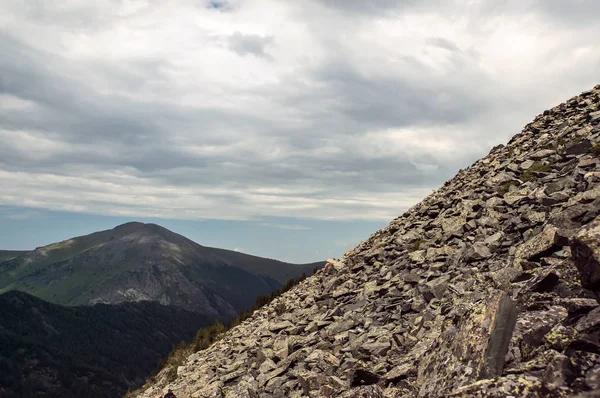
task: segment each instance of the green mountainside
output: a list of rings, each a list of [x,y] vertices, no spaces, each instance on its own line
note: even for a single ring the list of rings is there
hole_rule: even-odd
[[[54,303],[64,305],[86,305],[98,303],[111,303],[151,301],[178,306],[189,310],[214,316],[232,317],[252,306],[256,297],[279,288],[289,279],[305,274],[310,274],[324,263],[297,265],[226,250],[202,246],[182,236],[157,225],[133,222],[121,225],[113,229],[94,233],[42,247],[0,263],[0,293],[12,290],[19,290]]]
[[[0,263],[7,261],[26,254],[29,252],[27,251],[18,251],[4,250],[0,250]]]

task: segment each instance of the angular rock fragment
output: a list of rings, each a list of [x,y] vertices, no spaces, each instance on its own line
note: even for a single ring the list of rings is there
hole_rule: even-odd
[[[582,140],[582,141],[575,143],[573,143],[565,148],[565,153],[568,155],[578,155],[587,153],[589,149],[592,145],[589,140]]]
[[[445,393],[449,393],[460,386],[469,384],[479,379],[492,378],[501,374],[507,349],[516,323],[516,309],[511,299],[503,291],[495,291],[488,299],[473,308],[454,326],[454,322],[447,322],[444,329],[440,334],[430,352],[419,364],[419,369],[417,382],[421,387],[419,396],[426,397],[441,396]]]
[[[495,245],[504,237],[504,233],[500,232],[496,232],[496,233],[488,237],[484,240],[484,243],[488,245]]]
[[[513,362],[521,362],[530,360],[534,352],[543,342],[546,335],[558,324],[567,318],[568,314],[564,307],[556,306],[551,306],[548,310],[530,311],[520,315],[516,323],[513,336],[508,349],[507,360]]]
[[[444,218],[442,221],[442,228],[443,232],[456,232],[463,228],[463,227],[467,221],[465,216],[457,216],[459,217],[448,218]]]
[[[600,213],[600,199],[596,199],[594,202],[586,204],[576,204],[565,208],[561,211],[551,217],[550,222],[553,225],[557,226],[562,232],[578,229],[584,225],[594,220]],[[573,231],[574,234],[577,231]]]
[[[480,261],[488,258],[492,256],[492,255],[488,247],[483,244],[475,244],[467,247],[462,255],[463,260],[468,263]]]
[[[556,286],[559,281],[560,277],[557,271],[553,267],[549,267],[541,270],[537,276],[527,283],[526,289],[531,290],[529,291],[539,293],[550,292]]]
[[[581,228],[572,239],[571,250],[573,260],[581,275],[581,281],[584,288],[590,289],[596,291],[600,291],[600,218],[597,218],[589,224]]]
[[[406,378],[409,373],[413,373],[414,369],[414,365],[410,363],[405,363],[395,367],[383,376],[383,380],[388,384],[396,384],[402,380]]]
[[[585,168],[590,166],[594,166],[599,163],[600,163],[600,159],[596,158],[592,158],[590,159],[585,159],[580,161],[577,165],[577,167],[581,168]]]
[[[448,287],[448,282],[450,278],[449,274],[430,281],[425,284],[429,289],[435,298],[442,299],[446,290]]]
[[[569,314],[574,314],[587,313],[599,305],[596,300],[587,298],[570,297],[558,300],[558,304],[565,307],[568,310]]]
[[[597,307],[585,316],[578,321],[575,326],[575,329],[580,332],[583,332],[590,329],[595,327],[600,326],[600,307]]]
[[[482,380],[466,386],[459,388],[451,394],[446,396],[456,398],[505,398],[509,397],[522,398],[538,398],[543,397],[554,398],[567,397],[572,396],[572,391],[568,389],[552,394],[543,383],[541,379],[531,376],[513,375],[510,375],[495,379]]]
[[[591,389],[596,390],[600,390],[600,366],[596,366],[586,372],[585,378],[585,382],[587,386]]]
[[[573,328],[569,326],[565,326],[560,324],[556,324],[549,332],[544,335],[543,341],[547,346],[552,348],[556,350],[564,351],[578,336],[578,332]]]
[[[551,226],[546,226],[542,232],[530,239],[519,247],[515,255],[518,258],[529,260],[533,259],[555,248],[557,249],[562,245],[568,243],[558,233],[558,228]]]
[[[346,392],[339,396],[339,398],[384,398],[383,391],[380,386],[374,386],[368,385],[370,386],[366,386],[354,388]]]
[[[542,149],[531,154],[530,157],[531,159],[538,160],[546,159],[548,157],[555,154],[555,151],[551,149]]]
[[[384,356],[388,352],[391,347],[389,340],[388,342],[377,342],[364,344],[359,347],[359,350],[364,352],[372,356],[375,355],[380,356]]]

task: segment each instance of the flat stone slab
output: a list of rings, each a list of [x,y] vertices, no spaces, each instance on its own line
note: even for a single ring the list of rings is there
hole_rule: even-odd
[[[578,231],[573,238],[571,245],[571,251],[573,260],[581,275],[581,281],[584,288],[590,289],[596,291],[600,291],[600,216]]]
[[[453,391],[460,386],[468,385],[478,380],[497,377],[502,373],[504,361],[516,322],[517,316],[515,305],[505,292],[497,290],[487,299],[474,306],[460,319],[456,325],[451,321],[446,322],[443,330],[419,366],[417,383],[420,387],[419,397],[426,397],[442,396],[446,393]]]

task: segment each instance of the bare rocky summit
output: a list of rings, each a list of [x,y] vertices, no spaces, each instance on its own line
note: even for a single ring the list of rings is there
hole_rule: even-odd
[[[460,172],[437,191],[339,259],[329,261],[323,269],[254,314],[211,347],[190,356],[172,380],[167,368],[157,376],[157,383],[137,395],[146,398],[159,398],[171,390],[177,398],[190,397],[547,397],[593,396],[600,388],[600,248],[600,85],[540,115],[505,146],[494,147],[489,155]]]

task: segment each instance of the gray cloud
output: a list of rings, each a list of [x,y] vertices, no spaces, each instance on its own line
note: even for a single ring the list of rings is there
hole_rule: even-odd
[[[538,5],[557,20],[562,21],[566,21],[580,25],[583,25],[591,22],[597,24],[599,23],[597,16],[600,12],[600,3],[594,0],[579,0],[575,1],[553,0],[539,0]]]
[[[455,17],[461,17],[469,15],[474,23],[474,28],[478,29],[492,18],[502,17],[506,18],[523,17],[534,15],[542,19],[547,23],[561,28],[582,29],[590,25],[598,26],[600,22],[597,17],[600,12],[600,2],[593,0],[525,0],[489,0],[477,2],[462,0],[375,0],[368,1],[353,0],[312,0],[315,2],[338,13],[354,16],[361,19],[374,17],[401,18],[409,15],[422,14],[451,15]]]
[[[318,71],[316,78],[331,87],[334,96],[338,99],[337,103],[338,111],[347,119],[372,127],[399,127],[415,125],[445,123],[457,123],[466,121],[471,117],[482,112],[486,104],[481,101],[481,94],[471,92],[452,86],[452,82],[432,81],[426,78],[436,79],[430,73],[427,66],[421,65],[421,79],[417,80],[411,77],[395,76],[365,76],[346,63],[338,62],[324,67]],[[452,97],[452,101],[444,100]]]
[[[0,4],[0,15],[14,15],[14,24],[0,25],[0,185],[0,204],[108,214],[192,218],[252,219],[267,216],[380,219],[393,218],[477,157],[485,155],[493,144],[504,142],[540,111],[596,84],[600,45],[588,33],[597,26],[577,7],[565,10],[559,2],[544,3],[488,2],[467,10],[456,5],[461,2],[321,1],[316,8],[277,3],[260,5],[245,4],[181,2],[181,8],[168,7],[161,2],[133,3],[134,8],[89,6],[59,8],[47,3],[34,10],[17,1]],[[420,28],[429,23],[437,26],[434,38]],[[558,17],[565,30],[547,25]],[[509,28],[492,21],[508,16]],[[227,7],[228,13],[213,12]],[[69,22],[78,18],[86,24]]]
[[[373,0],[369,1],[353,0],[313,0],[324,6],[346,14],[353,14],[361,16],[382,15],[396,15],[400,12],[417,7],[433,7],[442,5],[441,0]]]
[[[399,7],[399,3],[397,1],[389,0],[376,0],[368,2],[357,0],[316,0],[325,6],[347,12],[360,13],[381,13]]]
[[[229,46],[231,50],[242,56],[248,55],[249,54],[269,59],[272,57],[266,52],[266,47],[272,42],[272,38],[268,37],[262,37],[258,35],[250,34],[244,34],[237,31],[229,37]]]
[[[585,28],[591,24],[596,25],[600,23],[596,17],[600,11],[600,4],[595,0],[577,0],[573,1],[561,0],[531,0],[527,1],[513,0],[501,1],[480,2],[478,12],[488,15],[500,16],[505,15],[536,15],[557,27],[563,28],[567,26],[580,29]]]
[[[454,52],[455,51],[459,51],[459,49],[457,45],[453,42],[447,39],[440,37],[431,37],[426,40],[427,44],[434,46]]]
[[[256,225],[263,227],[274,228],[278,229],[291,230],[310,230],[313,228],[312,227],[300,225],[292,224],[286,224],[266,223],[259,223]]]

